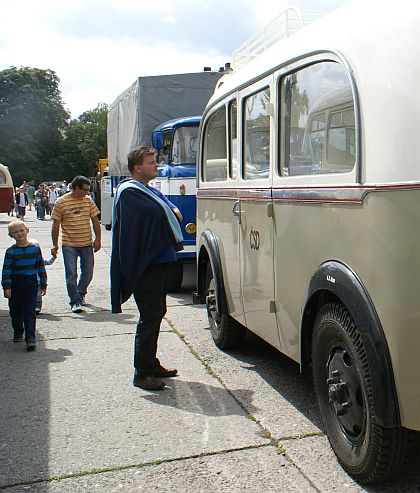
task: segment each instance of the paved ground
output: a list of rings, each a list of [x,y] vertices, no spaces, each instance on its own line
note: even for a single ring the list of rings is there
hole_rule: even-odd
[[[137,312],[132,301],[125,304],[123,314],[111,315],[109,308],[109,232],[103,231],[104,247],[96,256],[95,275],[87,297],[88,307],[84,314],[71,314],[65,290],[62,258],[48,268],[49,286],[42,313],[38,320],[39,347],[35,353],[27,353],[23,344],[12,343],[6,299],[0,302],[0,489],[9,493],[30,492],[190,492],[420,492],[420,476],[417,451],[402,478],[390,484],[373,488],[364,488],[353,482],[338,465],[322,432],[311,381],[300,375],[297,366],[255,337],[248,336],[242,350],[230,354],[219,351],[211,341],[205,310],[190,303],[194,283],[193,268],[188,272],[181,292],[168,298],[169,308],[160,340],[159,353],[165,365],[180,368],[179,378],[167,380],[168,386],[163,392],[146,392],[132,386],[132,348]],[[39,222],[31,211],[27,216],[31,236],[39,240],[46,257],[50,246],[50,221]],[[7,215],[0,216],[0,245],[3,251],[10,243],[7,233]]]

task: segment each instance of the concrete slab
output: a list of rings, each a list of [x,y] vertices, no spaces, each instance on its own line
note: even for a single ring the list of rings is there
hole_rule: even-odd
[[[1,345],[0,373],[2,377],[0,385],[0,395],[5,396],[0,403],[0,413],[3,431],[0,440],[0,486],[54,476],[92,470],[216,452],[267,443],[259,434],[259,428],[216,379],[210,376],[175,333],[163,333],[159,344],[166,365],[182,368],[180,377],[167,380],[167,389],[163,392],[148,392],[132,387],[132,335],[58,340],[41,340],[36,353],[26,353],[23,344],[5,343]],[[243,392],[253,392],[243,388]]]
[[[250,395],[235,393],[235,397],[246,407],[253,407],[256,411],[255,418],[277,439],[311,433],[321,433],[321,425],[311,380],[299,374],[298,365],[252,334],[248,334],[242,349],[227,353],[220,350],[213,343],[209,329],[206,310],[199,306],[172,306],[168,316],[174,325],[214,371],[229,389],[238,388],[253,388],[252,401],[249,400]]]
[[[49,483],[34,484],[29,487],[32,493],[73,493],[99,491],[118,493],[146,492],[151,493],[225,493],[288,492],[307,493],[319,491],[303,477],[295,466],[276,453],[274,447],[259,448],[202,457],[180,460],[154,465],[144,465],[140,467],[130,467],[124,470],[65,479]],[[8,493],[19,493],[28,490],[21,487],[7,489]]]
[[[291,440],[282,442],[286,452],[286,456],[301,470],[306,477],[310,478],[313,485],[320,491],[325,493],[348,492],[350,493],[363,491],[383,493],[412,493],[420,491],[419,451],[418,444],[415,445],[412,458],[398,478],[383,484],[368,486],[361,486],[345,473],[338,463],[326,437],[316,436],[318,437],[308,437],[298,440]]]

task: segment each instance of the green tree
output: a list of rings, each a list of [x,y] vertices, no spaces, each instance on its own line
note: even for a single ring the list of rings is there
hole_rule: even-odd
[[[106,104],[100,103],[95,109],[86,111],[78,117],[78,119],[71,120],[64,133],[64,140],[60,160],[65,166],[66,174],[66,178],[70,179],[76,175],[81,174],[91,178],[95,173],[95,169],[98,159],[107,157],[107,118],[108,108]]]
[[[15,184],[19,184],[24,179],[29,180],[40,181],[57,176],[57,156],[63,143],[63,132],[69,118],[69,114],[64,107],[59,88],[59,79],[54,71],[25,67],[11,67],[0,72],[0,161],[10,168]]]

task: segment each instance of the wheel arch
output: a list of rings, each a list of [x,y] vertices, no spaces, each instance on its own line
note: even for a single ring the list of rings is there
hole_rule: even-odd
[[[198,242],[197,271],[197,280],[196,278],[197,291],[194,295],[195,301],[199,303],[205,303],[206,279],[207,268],[210,263],[215,280],[216,302],[216,311],[218,316],[228,313],[223,278],[223,273],[219,248],[217,238],[212,230],[206,229],[201,234]]]
[[[371,372],[373,388],[378,390],[374,400],[374,411],[378,425],[389,428],[401,425],[397,396],[388,345],[378,316],[372,301],[364,285],[351,268],[339,261],[329,261],[319,266],[310,281],[301,321],[301,336],[300,340],[301,364],[303,368],[308,367],[311,359],[311,345],[313,328],[318,311],[324,304],[334,301],[342,303],[348,310],[357,326],[370,359],[370,365],[375,370]]]

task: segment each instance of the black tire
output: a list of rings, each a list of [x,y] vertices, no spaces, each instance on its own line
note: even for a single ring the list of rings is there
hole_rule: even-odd
[[[210,263],[207,268],[206,281],[206,304],[209,323],[212,337],[216,345],[223,350],[231,350],[239,347],[243,340],[245,333],[245,328],[238,323],[226,314],[220,314],[220,321],[216,315],[216,282]]]
[[[176,292],[180,290],[182,285],[183,277],[183,261],[177,261],[175,262],[171,262],[169,269],[168,280],[168,292]]]
[[[361,335],[349,312],[341,303],[330,303],[321,309],[315,322],[312,345],[312,358],[314,383],[324,427],[331,445],[342,467],[359,482],[368,484],[388,479],[399,471],[407,456],[410,439],[410,432],[404,428],[386,429],[376,424],[373,409],[373,401],[377,393],[381,392],[381,388],[373,388],[370,369],[371,363]]]

